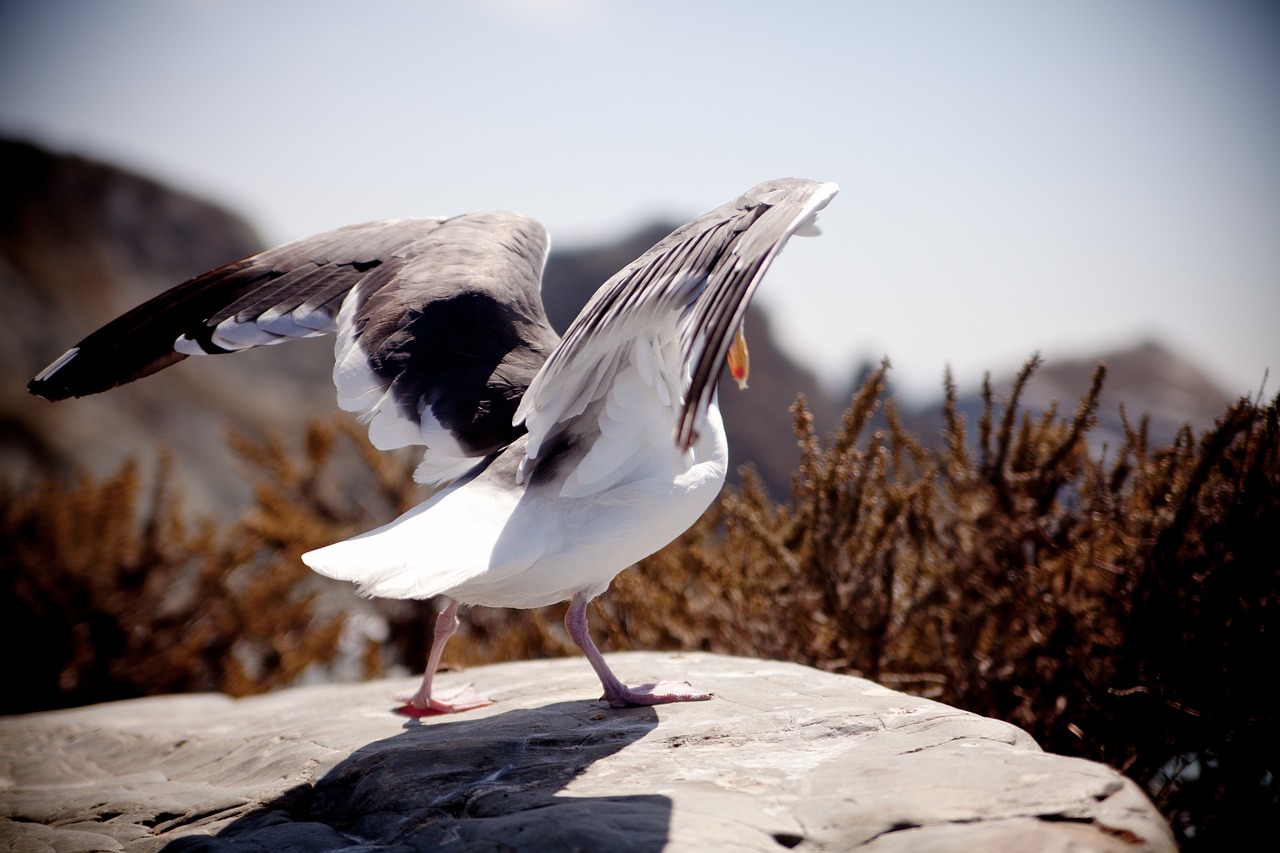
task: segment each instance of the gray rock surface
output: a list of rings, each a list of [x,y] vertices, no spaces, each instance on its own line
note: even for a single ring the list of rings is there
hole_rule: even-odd
[[[1028,735],[1015,727],[856,679],[791,664],[700,654],[627,653],[611,656],[611,665],[626,680],[683,678],[716,694],[712,702],[616,710],[593,701],[600,687],[582,658],[495,665],[442,676],[444,687],[471,682],[496,703],[466,714],[412,721],[392,714],[391,693],[411,687],[411,680],[313,686],[240,700],[210,694],[153,698],[0,719],[0,848],[13,851],[294,850],[780,850],[951,851],[955,850],[1126,851],[1176,849],[1166,823],[1134,784],[1104,765],[1043,753]]]

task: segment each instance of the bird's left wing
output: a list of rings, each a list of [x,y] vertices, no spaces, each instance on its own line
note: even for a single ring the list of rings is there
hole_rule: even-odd
[[[835,184],[798,179],[781,179],[758,184],[738,198],[679,228],[606,282],[583,309],[529,387],[515,415],[529,428],[525,469],[533,468],[554,444],[571,444],[603,426],[610,430],[606,399],[625,370],[643,382],[656,383],[659,399],[671,398],[665,425],[672,442],[686,452],[695,444],[734,332],[740,327],[754,292],[775,257],[793,234],[817,233],[811,223],[839,189]],[[661,381],[674,372],[673,385]]]
[[[239,260],[193,278],[145,302],[89,335],[38,374],[28,385],[29,392],[53,401],[93,394],[142,378],[193,355],[226,353],[335,331],[338,311],[350,289],[381,267],[403,265],[407,248],[440,226],[442,219],[409,219],[359,224],[307,238]]]
[[[32,393],[53,400],[96,393],[142,378],[192,355],[225,353],[337,332],[335,379],[340,405],[368,422],[371,441],[383,450],[417,443],[428,448],[417,475],[422,482],[441,483],[452,479],[522,434],[511,418],[521,395],[558,339],[545,317],[539,293],[547,249],[547,236],[539,223],[515,214],[492,212],[446,218],[385,220],[338,229],[271,249],[203,274],[157,296],[95,331],[37,375],[27,386]]]

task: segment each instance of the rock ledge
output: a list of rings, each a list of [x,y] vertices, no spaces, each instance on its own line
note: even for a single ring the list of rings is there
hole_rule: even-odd
[[[444,687],[471,681],[496,704],[467,714],[412,721],[390,714],[392,693],[413,687],[409,680],[306,687],[240,700],[214,695],[159,697],[0,720],[0,847],[13,851],[297,850],[445,850],[506,849],[985,851],[1174,851],[1169,827],[1135,784],[1101,764],[1043,753],[1026,733],[1009,725],[886,689],[874,683],[791,664],[700,654],[626,653],[609,658],[624,679],[682,678],[717,695],[711,702],[615,710],[593,701],[600,687],[583,659],[496,664],[442,677]]]

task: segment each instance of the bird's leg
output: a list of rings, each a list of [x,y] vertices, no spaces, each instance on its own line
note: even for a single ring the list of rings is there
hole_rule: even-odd
[[[574,595],[565,617],[565,625],[572,640],[582,650],[600,679],[604,688],[603,699],[615,707],[624,707],[630,705],[652,705],[684,701],[699,701],[711,699],[711,694],[697,691],[685,682],[662,682],[642,685],[632,688],[625,685],[610,670],[590,636],[586,614],[589,598],[580,592]]]
[[[491,704],[490,700],[479,695],[470,684],[462,688],[432,695],[432,682],[447,642],[457,629],[459,602],[446,598],[447,604],[438,616],[435,624],[432,643],[425,674],[420,687],[414,694],[395,697],[406,704],[397,711],[408,716],[418,717],[469,710]]]

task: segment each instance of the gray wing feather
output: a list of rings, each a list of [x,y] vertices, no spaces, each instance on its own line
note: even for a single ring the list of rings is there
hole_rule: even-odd
[[[532,385],[516,415],[529,423],[533,453],[547,436],[555,433],[566,412],[585,410],[584,396],[592,394],[589,366],[609,356],[605,348],[615,349],[641,329],[675,313],[687,384],[675,426],[674,441],[685,451],[696,441],[700,421],[705,415],[734,331],[741,324],[753,294],[771,263],[793,233],[802,232],[838,190],[835,184],[796,179],[782,179],[759,184],[738,198],[677,229],[606,282],[578,315]]]
[[[547,248],[546,233],[537,222],[513,214],[491,213],[440,219],[405,219],[360,224],[310,237],[246,258],[196,277],[156,297],[97,330],[39,374],[29,385],[29,391],[53,400],[96,393],[143,377],[191,355],[218,354],[338,331],[340,355],[361,357],[379,404],[420,431],[415,443],[426,443],[429,434],[443,439],[464,456],[483,455],[514,440],[523,430],[512,425],[512,414],[525,389],[558,339],[544,317],[539,282]],[[370,420],[384,410],[357,410]],[[350,329],[339,328],[342,317],[350,317]]]

